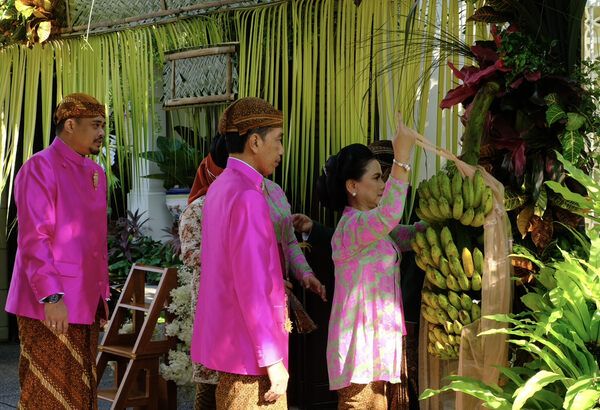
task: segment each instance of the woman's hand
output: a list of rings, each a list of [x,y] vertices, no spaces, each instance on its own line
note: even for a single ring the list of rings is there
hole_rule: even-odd
[[[396,116],[397,124],[396,133],[392,142],[394,147],[394,158],[398,161],[407,163],[410,159],[410,153],[418,135],[418,133],[405,125],[402,118],[402,114],[398,112]]]

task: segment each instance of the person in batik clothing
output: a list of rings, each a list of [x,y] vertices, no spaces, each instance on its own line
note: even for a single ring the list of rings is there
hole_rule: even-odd
[[[92,96],[78,93],[65,96],[55,111],[56,137],[50,146],[32,156],[20,169],[15,181],[15,197],[18,221],[18,247],[5,309],[17,316],[20,344],[19,380],[21,389],[18,408],[24,410],[97,409],[96,355],[98,342],[99,325],[107,319],[106,299],[110,296],[107,257],[107,189],[105,173],[99,165],[87,156],[98,154],[104,143],[105,107]]]
[[[410,242],[417,231],[426,227],[419,223],[412,226],[398,225],[403,213],[408,186],[410,153],[416,134],[399,121],[397,133],[393,141],[394,149],[393,165],[387,183],[383,183],[381,167],[371,151],[363,144],[353,144],[342,149],[337,155],[330,157],[317,183],[317,191],[321,203],[330,209],[343,212],[332,239],[332,256],[335,267],[335,288],[328,334],[327,357],[330,389],[338,391],[339,409],[384,409],[401,407],[397,397],[405,397],[406,383],[402,383],[403,355],[403,337],[406,333],[401,295],[399,262],[402,251],[410,249]]]
[[[200,277],[200,263],[202,224],[202,211],[208,187],[222,173],[228,157],[224,138],[217,136],[212,142],[209,154],[204,158],[199,167],[188,199],[188,205],[182,214],[179,221],[179,233],[181,244],[181,253],[183,263],[192,269],[191,311],[195,313]],[[192,379],[196,386],[195,405],[195,410],[207,410],[216,409],[215,392],[218,381],[218,373],[205,367],[198,363],[193,363],[193,374]]]

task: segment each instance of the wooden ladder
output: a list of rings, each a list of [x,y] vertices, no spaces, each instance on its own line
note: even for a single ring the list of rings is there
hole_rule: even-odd
[[[98,349],[97,365],[98,385],[109,362],[114,362],[114,385],[110,388],[98,390],[98,399],[111,402],[111,410],[123,410],[129,407],[148,410],[161,409],[176,410],[176,387],[174,383],[165,381],[159,374],[159,366],[161,358],[165,360],[169,350],[175,346],[177,340],[168,336],[155,341],[153,337],[159,318],[165,318],[165,324],[171,320],[172,316],[166,309],[171,300],[170,291],[177,286],[177,269],[136,265],[132,267],[110,321],[109,326]],[[146,303],[145,292],[148,274],[160,274],[160,279],[155,294],[150,303]],[[124,325],[131,327],[131,331],[123,329]]]

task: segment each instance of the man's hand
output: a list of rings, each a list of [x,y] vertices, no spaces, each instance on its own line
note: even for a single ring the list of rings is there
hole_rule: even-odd
[[[302,284],[304,288],[309,289],[316,294],[320,296],[325,303],[327,301],[326,296],[326,290],[325,286],[321,284],[321,283],[316,277],[312,274],[307,276],[302,279]]]
[[[292,223],[294,228],[296,232],[301,233],[309,234],[311,232],[313,225],[313,221],[307,216],[303,214],[292,214]]]
[[[264,397],[266,401],[270,402],[274,402],[280,397],[286,393],[289,378],[289,374],[282,361],[276,363],[267,367],[267,371],[268,375],[271,385],[269,390]]]
[[[66,306],[61,298],[60,302],[54,303],[44,303],[45,317],[44,324],[51,330],[56,333],[61,334],[66,334],[68,329],[69,324],[68,319],[68,314]]]

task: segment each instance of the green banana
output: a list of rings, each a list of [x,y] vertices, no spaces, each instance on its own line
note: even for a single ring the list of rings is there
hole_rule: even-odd
[[[468,311],[471,311],[472,313],[472,306],[474,305],[471,297],[465,293],[463,293],[460,298],[462,308]]]
[[[464,225],[469,226],[472,222],[475,216],[475,212],[474,209],[469,207],[463,214],[459,220]]]
[[[450,269],[454,276],[457,278],[461,276],[465,275],[465,273],[461,264],[458,258],[453,256],[449,258]]]
[[[475,171],[473,178],[473,199],[472,208],[476,208],[480,206],[483,194],[486,186],[482,175],[479,169]]]
[[[482,286],[482,279],[480,273],[476,271],[473,275],[471,279],[471,289],[474,291],[480,291]]]
[[[483,211],[485,215],[489,214],[493,207],[493,195],[492,191],[490,187],[486,187],[483,198],[482,199],[482,203]]]
[[[414,254],[419,254],[421,252],[421,248],[418,245],[415,240],[414,240],[410,242],[411,249],[416,253]]]
[[[462,196],[457,196],[459,197],[456,197],[453,204],[452,213],[452,217],[457,220],[459,221],[463,214],[464,210],[464,202]]]
[[[436,219],[429,209],[429,205],[427,200],[421,197],[419,199],[419,208],[418,208],[425,220],[430,221],[435,221]]]
[[[457,281],[461,290],[463,291],[467,291],[471,289],[471,282],[467,276],[466,275],[462,275],[457,278]]]
[[[419,197],[423,197],[427,199],[431,198],[431,194],[428,187],[428,183],[427,180],[422,180],[417,190],[418,190]]]
[[[485,214],[483,210],[479,210],[475,212],[475,215],[472,221],[471,220],[470,226],[475,227],[482,227],[485,221]]]
[[[439,269],[442,274],[446,277],[450,275],[451,273],[449,262],[446,258],[442,256],[439,261]]]
[[[427,332],[429,342],[434,343],[437,341],[437,340],[433,331],[428,331],[428,334]]]
[[[453,334],[448,334],[449,343],[454,346],[458,345],[459,347],[460,343],[460,337],[457,336]]]
[[[444,323],[449,320],[449,316],[448,315],[445,311],[441,310],[435,310],[437,319],[438,317],[438,322],[436,322],[441,324]]]
[[[425,234],[422,232],[416,232],[415,237],[415,241],[421,250],[428,250],[430,247],[427,241]]]
[[[462,192],[463,178],[458,171],[452,176],[451,189],[452,195],[455,202],[458,197],[462,195]]]
[[[425,304],[435,309],[439,308],[439,307],[436,302],[433,301],[432,297],[433,293],[432,292],[427,290],[423,290],[422,295],[422,299]]]
[[[437,324],[438,322],[437,316],[435,315],[431,315],[431,313],[424,309],[422,309],[421,313],[427,322]]]
[[[478,272],[483,272],[483,265],[484,259],[483,254],[479,248],[475,247],[473,251],[473,253],[474,269]]]
[[[471,179],[467,178],[466,177],[463,181],[463,187],[462,185],[463,194],[463,198],[464,208],[471,208],[473,205],[473,185]]]
[[[442,256],[442,252],[441,250],[437,245],[433,245],[431,249],[431,257],[435,267],[440,267],[440,259]]]
[[[458,319],[458,311],[455,307],[448,303],[446,311],[451,320],[455,320]]]
[[[426,272],[426,276],[430,283],[437,287],[441,289],[445,289],[447,288],[446,284],[446,280],[442,274],[431,266],[428,266]]]
[[[444,226],[441,231],[440,234],[440,238],[442,246],[444,250],[448,243],[453,242],[452,234],[451,233],[450,229],[446,226]]]
[[[455,276],[451,275],[450,275],[446,277],[446,284],[447,288],[452,290],[456,292],[460,291],[460,287]]]
[[[444,326],[444,330],[445,330],[447,334],[453,333],[453,321],[446,321],[443,326]]]
[[[474,268],[474,264],[473,257],[470,250],[466,247],[464,247],[462,251],[462,265],[464,269],[464,273],[466,274],[467,278],[471,278],[473,275],[475,269]]]
[[[441,193],[439,189],[439,185],[437,180],[437,176],[435,173],[430,179],[428,183],[428,186],[431,193],[432,198],[436,198],[436,199],[441,197]]]
[[[440,212],[444,218],[444,219],[448,219],[452,218],[453,213],[449,203],[446,198],[442,197],[438,200],[438,205]]]
[[[433,262],[430,251],[429,249],[422,249],[420,255],[421,260],[426,264],[424,265],[433,265]]]
[[[471,311],[471,320],[474,321],[480,318],[481,316],[481,310],[480,306],[476,304],[472,304],[470,311]]]
[[[425,271],[427,266],[419,256],[416,256],[415,258],[415,262],[418,267],[423,271]]]
[[[452,201],[452,195],[450,183],[450,180],[447,174],[440,172],[438,175],[438,183],[442,197],[445,198],[450,204]]]
[[[453,323],[453,330],[456,335],[461,335],[463,327],[463,325],[460,321],[456,320],[454,320]]]
[[[439,307],[447,311],[450,304],[450,303],[447,296],[443,294],[438,294],[437,296],[437,300]]]
[[[428,208],[431,214],[438,220],[443,220],[444,218],[439,207],[437,200],[433,198],[431,198],[428,202]]]
[[[439,238],[436,230],[429,226],[426,230],[425,232],[425,236],[428,243],[430,247],[436,246],[440,247],[441,246]]]
[[[450,292],[449,290],[447,297],[450,303],[457,309],[462,309],[462,303],[461,298],[456,292],[451,290]]]
[[[450,242],[444,248],[446,256],[449,260],[453,257],[459,258],[458,257],[459,255],[458,250],[454,242]]]
[[[443,342],[443,336],[444,332],[440,327],[436,326],[434,328],[433,326],[432,332],[434,335],[436,340]]]
[[[422,313],[425,315],[423,316],[427,315],[426,320],[427,318],[428,322],[436,324],[439,323],[437,318],[437,314],[438,310],[437,310],[425,305],[422,305]]]
[[[458,319],[464,326],[468,325],[472,322],[470,314],[466,311],[464,310],[460,310],[458,313]]]

